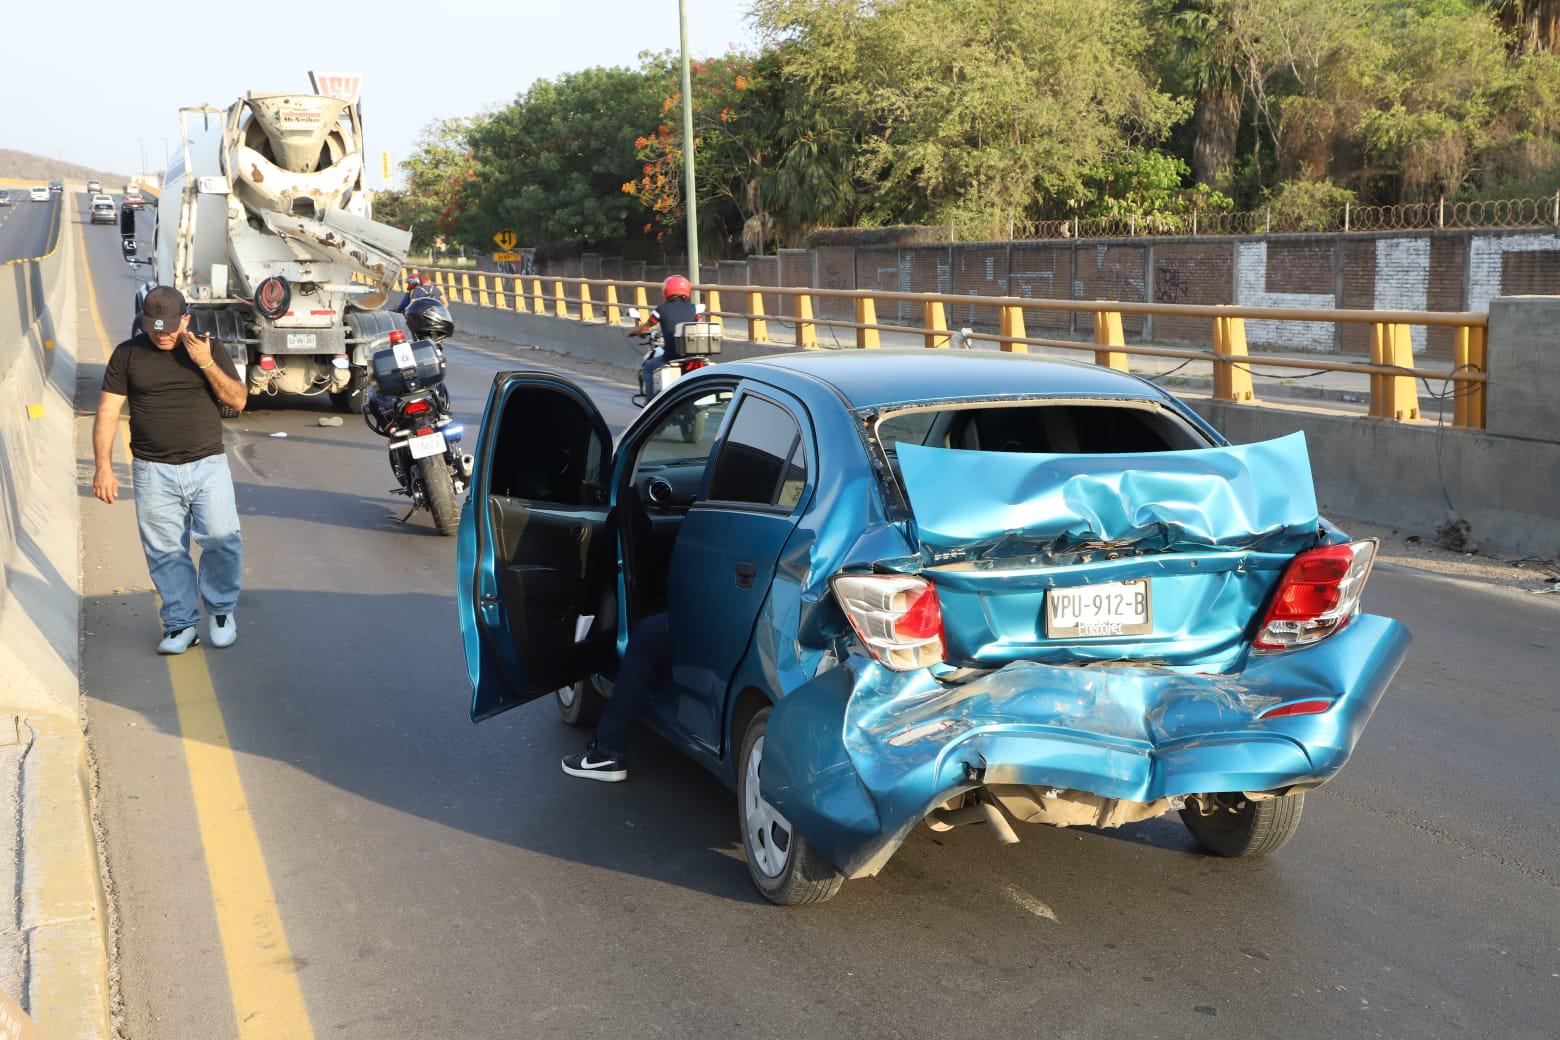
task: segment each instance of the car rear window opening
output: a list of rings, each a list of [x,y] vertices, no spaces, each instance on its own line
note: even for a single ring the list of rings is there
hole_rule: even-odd
[[[934,407],[890,413],[877,423],[876,433],[883,450],[891,454],[899,442],[965,450],[1059,454],[1133,453],[1206,448],[1211,444],[1180,417],[1148,404],[1072,403]]]

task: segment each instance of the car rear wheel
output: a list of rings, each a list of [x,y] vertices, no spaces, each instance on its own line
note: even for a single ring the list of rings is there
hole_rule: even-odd
[[[1239,793],[1206,795],[1179,811],[1181,818],[1199,844],[1212,853],[1227,857],[1250,857],[1267,855],[1282,847],[1298,830],[1304,806],[1304,792],[1261,800],[1248,799]]]
[[[842,886],[844,878],[819,856],[783,816],[761,796],[760,781],[765,733],[772,708],[766,707],[755,715],[743,736],[738,773],[738,811],[749,872],[757,888],[769,900],[777,905],[794,906],[821,903],[833,897]]]

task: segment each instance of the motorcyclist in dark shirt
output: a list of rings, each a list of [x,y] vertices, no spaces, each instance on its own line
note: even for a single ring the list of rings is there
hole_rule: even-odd
[[[658,324],[662,330],[664,346],[660,351],[653,353],[645,360],[642,372],[643,386],[653,388],[655,371],[670,361],[684,356],[683,342],[676,332],[682,324],[698,321],[699,317],[696,307],[691,301],[691,284],[685,276],[673,275],[663,282],[663,303],[652,310],[648,316],[630,332],[630,336],[642,335]]]

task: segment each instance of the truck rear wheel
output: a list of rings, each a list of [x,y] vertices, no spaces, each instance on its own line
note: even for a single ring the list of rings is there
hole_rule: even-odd
[[[365,367],[353,365],[350,369],[350,375],[347,387],[340,392],[331,392],[329,396],[334,409],[341,412],[356,413],[361,411],[368,388],[368,375]]]

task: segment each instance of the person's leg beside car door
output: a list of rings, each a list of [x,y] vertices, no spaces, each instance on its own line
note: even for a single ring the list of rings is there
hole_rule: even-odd
[[[634,720],[649,694],[657,675],[666,670],[670,660],[670,632],[667,615],[663,613],[644,618],[634,626],[612,692],[597,729],[596,744],[604,752],[620,759],[624,757],[631,739]]]

